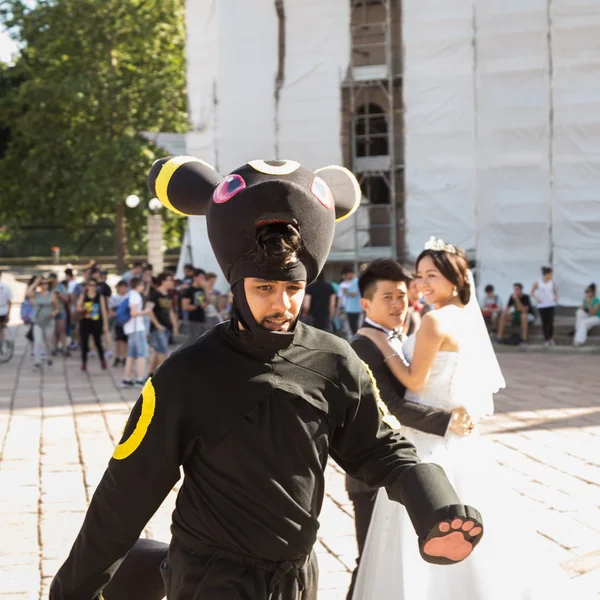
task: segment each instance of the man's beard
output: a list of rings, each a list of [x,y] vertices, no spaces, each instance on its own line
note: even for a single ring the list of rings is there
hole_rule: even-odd
[[[284,312],[280,313],[275,313],[264,317],[259,324],[263,328],[271,330],[270,324],[274,321],[285,319],[285,321],[282,321],[282,325],[287,325],[287,331],[291,327],[296,317],[292,314],[288,312]]]

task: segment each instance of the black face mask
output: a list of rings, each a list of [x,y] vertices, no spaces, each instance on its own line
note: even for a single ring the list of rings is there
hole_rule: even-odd
[[[297,320],[291,324],[290,330],[286,331],[271,331],[259,325],[254,318],[248,303],[244,286],[244,280],[242,279],[233,285],[232,289],[233,297],[233,313],[234,325],[238,330],[240,324],[243,328],[240,332],[240,337],[250,345],[257,347],[273,354],[290,346],[294,338],[294,331]]]

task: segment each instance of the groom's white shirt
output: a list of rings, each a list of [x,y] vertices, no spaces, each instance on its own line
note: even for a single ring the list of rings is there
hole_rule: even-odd
[[[405,364],[408,364],[402,350],[403,342],[406,338],[405,338],[404,334],[396,335],[396,330],[392,330],[385,327],[367,317],[364,321],[373,327],[381,330],[388,335],[390,344],[394,350],[398,354]]]

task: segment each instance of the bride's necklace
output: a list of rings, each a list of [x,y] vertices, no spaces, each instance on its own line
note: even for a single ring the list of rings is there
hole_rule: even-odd
[[[448,305],[453,301],[456,296],[457,295],[453,293],[445,300],[437,304],[437,308],[438,310]]]

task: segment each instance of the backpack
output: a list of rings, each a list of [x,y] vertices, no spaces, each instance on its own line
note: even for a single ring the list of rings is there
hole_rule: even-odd
[[[30,298],[26,298],[22,304],[20,314],[21,314],[21,318],[24,324],[28,324],[31,323],[33,317],[34,309],[33,305],[29,299]]]
[[[516,334],[512,334],[502,339],[502,344],[513,346],[517,346],[521,344],[521,339],[520,335]]]
[[[119,305],[116,310],[115,313],[117,323],[122,326],[126,324],[131,318],[131,313],[129,305],[129,297],[127,296]]]

